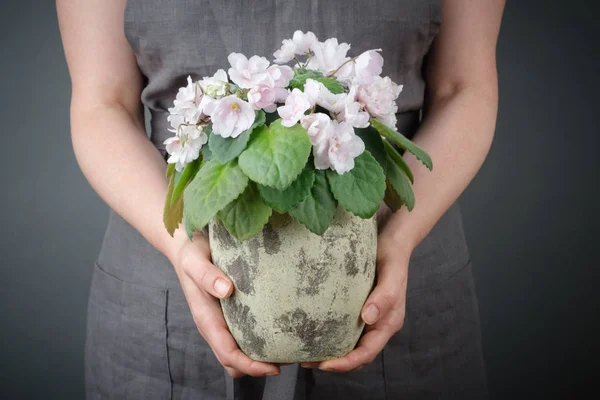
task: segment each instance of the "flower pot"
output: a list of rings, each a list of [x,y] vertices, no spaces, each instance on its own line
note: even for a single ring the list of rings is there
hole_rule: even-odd
[[[231,297],[221,301],[224,317],[232,334],[242,351],[254,360],[283,363],[318,361],[344,356],[354,348],[365,326],[360,317],[360,311],[374,284],[376,266],[377,234],[376,216],[366,220],[356,216],[338,206],[333,221],[322,236],[314,234],[287,214],[273,213],[268,222],[256,236],[246,241],[241,241],[230,235],[218,219],[213,219],[209,224],[209,238],[213,263],[224,271],[234,281],[235,291]]]

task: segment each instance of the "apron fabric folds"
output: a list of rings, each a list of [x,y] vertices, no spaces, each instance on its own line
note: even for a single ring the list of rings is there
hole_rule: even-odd
[[[119,215],[111,211],[103,243],[95,264],[89,300],[85,359],[87,399],[246,399],[251,400],[394,399],[485,399],[487,395],[482,355],[478,311],[469,255],[459,205],[454,203],[413,253],[410,261],[405,325],[391,339],[375,361],[356,372],[342,374],[299,368],[297,364],[284,367],[280,376],[262,378],[244,377],[236,380],[229,377],[197,330],[172,265]],[[172,134],[167,131],[166,116],[179,87],[184,86],[188,75],[195,79],[213,75],[218,68],[228,69],[227,55],[234,51],[250,56],[256,54],[273,59],[272,53],[297,29],[314,32],[321,41],[334,36],[351,45],[350,57],[370,49],[381,48],[384,59],[383,73],[404,87],[398,99],[398,130],[411,138],[419,125],[425,90],[421,67],[440,24],[440,0],[265,0],[261,1],[241,0],[128,0],[125,12],[125,32],[146,82],[140,98],[151,114],[150,140],[165,157],[163,141]]]

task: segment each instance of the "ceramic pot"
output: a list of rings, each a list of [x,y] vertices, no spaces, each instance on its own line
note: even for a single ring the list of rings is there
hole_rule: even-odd
[[[256,236],[246,241],[241,241],[230,235],[219,220],[215,218],[208,225],[212,262],[226,273],[234,282],[235,290],[231,297],[221,301],[224,317],[232,334],[242,351],[254,360],[283,363],[327,360],[345,355],[355,347],[364,327],[360,314],[363,304],[373,287],[376,269],[377,227],[376,215],[367,220],[355,216],[338,205],[333,221],[322,236],[314,234],[287,214],[273,213],[269,221]]]

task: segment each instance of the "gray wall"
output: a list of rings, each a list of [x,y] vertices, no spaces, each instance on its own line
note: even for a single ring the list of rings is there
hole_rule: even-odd
[[[569,398],[592,380],[593,363],[599,355],[598,335],[592,328],[600,310],[595,288],[599,278],[596,243],[598,238],[598,133],[599,45],[598,2],[584,1],[557,2],[537,0],[508,3],[499,42],[500,107],[496,138],[489,158],[461,200],[470,250],[474,261],[490,387],[494,399],[525,398],[531,393],[537,398]],[[0,395],[12,393],[17,398],[82,399],[82,354],[87,296],[93,262],[101,244],[108,210],[80,173],[71,148],[68,120],[70,85],[59,36],[53,1],[3,1],[1,6],[1,118],[3,130],[0,172],[4,186],[1,195],[0,258]]]

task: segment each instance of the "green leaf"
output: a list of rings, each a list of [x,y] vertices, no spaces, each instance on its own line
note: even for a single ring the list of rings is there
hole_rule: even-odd
[[[430,170],[432,170],[432,161],[429,155],[422,149],[403,135],[397,132],[393,129],[371,117],[370,121],[371,125],[383,136],[402,148],[410,152],[426,166]]]
[[[185,230],[190,241],[192,241],[193,237],[193,234],[196,228],[195,227],[187,209],[184,208],[184,216],[183,221]]]
[[[414,183],[414,177],[410,168],[406,163],[402,156],[398,152],[388,141],[384,141],[385,150],[390,157],[393,162],[403,170],[412,183]],[[387,172],[387,164],[383,164],[386,165],[386,170]]]
[[[255,120],[251,127],[235,138],[229,137],[226,138],[216,134],[212,130],[212,126],[209,128],[211,132],[208,143],[212,154],[223,164],[224,164],[237,157],[245,149],[247,144],[254,129],[265,124],[265,113],[262,109],[255,112]]]
[[[356,135],[360,137],[365,145],[365,147],[374,157],[379,163],[381,167],[385,170],[386,162],[386,151],[384,147],[383,141],[379,133],[376,129],[371,126],[365,128],[354,128]]]
[[[292,182],[285,190],[279,190],[268,186],[257,184],[259,192],[266,204],[267,204],[278,212],[283,213],[287,212],[298,204],[308,196],[314,181],[314,169],[309,167],[308,162],[304,169],[297,179]]]
[[[256,187],[254,182],[249,182],[244,191],[241,195],[218,212],[218,218],[222,221],[228,232],[240,240],[247,240],[254,236],[267,223],[272,212],[272,210],[268,205],[264,203]]]
[[[287,213],[312,232],[318,235],[322,235],[326,231],[334,216],[337,206],[335,199],[332,194],[324,170],[314,170],[314,181],[308,196],[295,207]]]
[[[412,189],[410,180],[402,168],[400,168],[388,153],[387,172],[387,177],[401,200],[407,207],[410,212],[413,208],[415,203],[415,197]]]
[[[171,206],[173,206],[183,192],[184,189],[189,182],[193,179],[200,168],[201,162],[201,155],[200,157],[187,164],[182,172],[176,171],[174,178],[174,188],[171,199]]]
[[[264,125],[258,128],[253,135],[252,139],[245,150],[239,155],[239,166],[248,177],[255,182],[282,190],[289,186],[303,170],[311,150],[311,144],[306,130],[299,124],[289,127],[284,127],[279,119],[268,127]]]
[[[295,70],[295,75],[290,81],[288,86],[290,90],[296,88],[303,90],[305,82],[308,78],[313,79],[322,78],[324,75],[320,72],[315,70],[311,70],[303,68],[299,68]]]
[[[343,85],[336,79],[331,77],[319,77],[314,80],[321,82],[331,93],[336,94],[340,94],[345,92],[344,89]]]
[[[207,161],[209,161],[212,159],[213,155],[211,151],[209,146],[205,145],[203,145],[201,149],[203,164]],[[209,139],[210,141],[210,137],[209,135]]]
[[[166,174],[166,178],[169,178],[176,172],[175,165],[174,163],[167,165]]]
[[[183,198],[186,205],[186,221],[200,231],[206,224],[223,208],[238,197],[244,190],[248,183],[248,178],[237,164],[237,160],[233,160],[225,164],[220,164],[217,159],[212,159],[203,166],[192,181],[185,190]]]
[[[269,126],[275,121],[280,118],[280,117],[277,111],[270,113],[266,113],[266,118],[265,123],[268,127]]]
[[[326,170],[327,176],[333,195],[342,206],[348,211],[364,219],[372,217],[379,208],[385,192],[385,174],[383,169],[367,149],[363,153],[354,159],[355,164],[354,168],[340,175],[335,171],[330,169]]]
[[[174,187],[174,177],[172,176],[169,181],[168,189],[167,194],[165,199],[165,203],[163,213],[163,221],[167,231],[172,237],[174,234],[174,232],[178,227],[183,217],[183,199],[181,196],[172,207],[170,201],[173,193]]]
[[[387,205],[392,211],[392,212],[396,212],[404,204],[393,187],[391,183],[386,176],[386,189],[384,197],[384,201]]]

